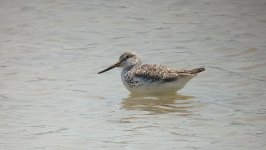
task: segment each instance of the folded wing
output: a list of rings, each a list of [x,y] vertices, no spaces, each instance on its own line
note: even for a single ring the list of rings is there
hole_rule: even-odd
[[[204,71],[206,69],[202,68],[199,68],[188,70],[183,69],[183,70],[172,69],[172,68],[166,66],[154,64],[144,64],[134,68],[134,69],[129,72],[129,74],[134,72],[134,76],[142,78],[146,80],[157,81],[162,80],[160,81],[166,82],[176,80],[179,78],[187,76],[194,76],[200,72]]]

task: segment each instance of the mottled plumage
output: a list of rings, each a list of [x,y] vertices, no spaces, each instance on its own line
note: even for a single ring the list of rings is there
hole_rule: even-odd
[[[179,75],[178,70],[176,70],[169,68],[170,67],[154,64],[141,64],[143,65],[139,65],[133,68],[129,71],[129,74],[136,77],[143,78],[148,80],[157,81],[166,81],[164,82],[175,80],[177,79]]]
[[[184,87],[186,83],[200,72],[204,71],[204,68],[200,68],[188,70],[182,69],[184,70],[173,69],[169,67],[161,65],[155,64],[142,64],[142,63],[139,57],[136,53],[130,51],[125,51],[119,58],[119,62],[98,73],[102,73],[111,69],[115,67],[122,67],[123,69],[121,75],[122,80],[124,84],[129,91],[133,93],[150,93],[171,92],[175,92],[180,89]]]

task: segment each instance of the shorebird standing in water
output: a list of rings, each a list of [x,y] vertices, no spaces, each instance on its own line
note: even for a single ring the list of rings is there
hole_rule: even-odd
[[[132,93],[136,94],[157,93],[174,93],[179,90],[183,88],[189,80],[190,80],[194,77],[199,73],[205,70],[204,68],[199,68],[188,70],[183,69],[181,70],[177,69],[173,69],[166,66],[155,64],[142,64],[140,57],[136,53],[132,51],[125,51],[119,58],[118,62],[103,70],[97,73],[100,74],[116,67],[123,68],[121,75],[122,81],[126,88]]]

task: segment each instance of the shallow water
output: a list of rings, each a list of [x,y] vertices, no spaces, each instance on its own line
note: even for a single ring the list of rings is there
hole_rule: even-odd
[[[170,0],[166,1],[152,0],[146,0],[142,2],[126,1],[111,1],[57,0],[41,1],[17,0],[9,1],[5,0],[0,2],[0,129],[0,149],[6,150],[23,149],[41,150],[52,149],[60,150],[85,149],[183,149],[187,150],[194,149],[265,149],[266,143],[266,67],[266,2],[262,0],[204,0],[200,1],[192,0]],[[194,79],[176,95],[154,97],[150,96],[133,96],[125,89],[120,80],[120,69],[115,69],[100,75],[96,73],[116,61],[124,49],[133,49],[141,55],[145,63],[158,63],[179,68],[190,68],[204,66],[206,70]]]

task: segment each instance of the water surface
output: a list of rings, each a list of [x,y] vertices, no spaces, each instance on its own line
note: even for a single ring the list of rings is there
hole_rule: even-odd
[[[195,149],[242,149],[265,149],[266,129],[266,67],[266,2],[262,0],[204,0],[200,1],[192,0],[170,0],[166,1],[152,0],[146,0],[141,2],[131,1],[111,1],[101,0],[97,1],[43,0],[30,1],[26,0],[2,0],[0,6],[0,149],[7,150],[24,149],[31,150],[116,149],[154,149],[163,150],[182,149],[186,150]],[[206,70],[194,79],[190,81],[186,87],[174,95],[155,97],[148,96],[138,97],[130,95],[120,80],[120,69],[115,69],[100,75],[96,73],[116,61],[124,49],[133,49],[141,55],[145,63],[158,63],[178,68],[191,68],[204,66]]]

